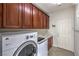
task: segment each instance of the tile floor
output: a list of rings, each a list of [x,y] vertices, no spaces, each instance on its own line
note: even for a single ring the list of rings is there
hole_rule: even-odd
[[[53,47],[49,50],[48,55],[51,56],[74,56],[74,53],[70,51],[60,48],[56,47]]]

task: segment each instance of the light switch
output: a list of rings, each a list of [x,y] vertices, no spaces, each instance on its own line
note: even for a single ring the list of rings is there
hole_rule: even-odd
[[[52,27],[55,27],[55,25],[52,25]]]

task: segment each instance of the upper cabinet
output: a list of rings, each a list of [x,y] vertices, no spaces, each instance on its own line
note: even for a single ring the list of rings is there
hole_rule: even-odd
[[[0,4],[0,27],[3,28],[1,27],[6,28],[14,28],[14,29],[18,28],[19,30],[19,28],[32,29],[47,29],[49,26],[48,27],[49,23],[49,19],[48,15],[47,15],[42,11],[33,5],[34,4],[28,3],[2,3],[4,4]]]
[[[43,12],[35,7],[33,7],[33,28],[40,29],[48,29],[49,27],[49,19],[48,15],[47,15]]]
[[[3,27],[6,28],[21,28],[21,4],[17,4],[16,2],[16,4],[12,3],[5,3],[7,4],[3,4]]]
[[[34,5],[33,8],[33,28],[37,29],[41,28],[40,24],[41,26],[41,22],[39,18],[39,11]]]
[[[49,17],[50,16],[46,15],[46,21],[47,25],[46,23],[46,28],[49,29]]]
[[[43,29],[48,29],[49,27],[49,19],[48,15],[44,14],[43,12],[39,10],[39,17],[41,24],[40,22],[40,27]]]
[[[44,29],[48,29],[49,27],[49,16],[45,14],[43,14],[44,19],[43,20],[43,27]]]
[[[0,4],[0,29],[2,26],[2,4]]]
[[[44,17],[43,12],[39,10],[39,14],[40,26],[42,30],[44,27]]]
[[[32,4],[26,3],[24,4],[23,5],[23,15],[22,13],[23,17],[23,21],[22,19],[23,23],[23,28],[32,28],[32,21],[33,23],[32,18]]]

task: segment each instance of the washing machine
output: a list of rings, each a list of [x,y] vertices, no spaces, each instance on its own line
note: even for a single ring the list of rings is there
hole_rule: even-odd
[[[20,32],[22,33],[13,34],[11,33],[7,34],[3,33],[5,34],[0,34],[0,55],[3,56],[36,56],[37,54],[37,32],[25,33],[24,33]]]

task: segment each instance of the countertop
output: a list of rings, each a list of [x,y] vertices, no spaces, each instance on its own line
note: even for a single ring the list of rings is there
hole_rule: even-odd
[[[11,35],[23,34],[33,33],[37,33],[37,32],[25,31],[15,31],[11,32],[0,32],[0,37],[1,35],[4,36],[10,36],[8,35],[12,36]]]

